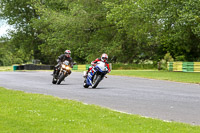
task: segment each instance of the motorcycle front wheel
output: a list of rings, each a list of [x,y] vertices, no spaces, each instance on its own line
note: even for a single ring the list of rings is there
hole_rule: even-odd
[[[99,83],[101,80],[101,75],[94,75],[92,86],[92,88],[96,88]]]
[[[60,76],[59,77],[57,84],[59,84],[64,80],[65,76],[66,75],[62,72]]]

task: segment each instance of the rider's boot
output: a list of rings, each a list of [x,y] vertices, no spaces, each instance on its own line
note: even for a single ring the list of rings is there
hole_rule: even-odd
[[[54,68],[54,70],[52,75],[55,79],[56,77],[57,79],[58,73],[59,72],[57,68]]]
[[[87,78],[88,72],[89,71],[85,72],[84,70],[84,74],[83,77],[86,78]]]

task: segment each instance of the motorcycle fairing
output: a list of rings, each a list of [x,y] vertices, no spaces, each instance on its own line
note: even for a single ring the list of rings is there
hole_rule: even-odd
[[[94,75],[94,74],[97,72],[93,69],[92,68],[88,74],[86,82],[87,85],[92,86],[92,79]]]

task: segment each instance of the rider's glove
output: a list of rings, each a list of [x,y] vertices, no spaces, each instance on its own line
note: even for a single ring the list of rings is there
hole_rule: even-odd
[[[94,66],[94,62],[91,62],[91,65]]]
[[[56,60],[58,64],[60,61],[59,59]]]

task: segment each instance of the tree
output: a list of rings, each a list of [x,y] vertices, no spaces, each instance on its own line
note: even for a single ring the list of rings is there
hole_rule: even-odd
[[[4,19],[8,20],[8,24],[13,25],[15,28],[15,30],[10,32],[10,39],[8,40],[11,45],[13,45],[14,49],[11,51],[14,53],[20,53],[19,55],[21,59],[24,62],[26,62],[32,59],[32,57],[36,58],[40,57],[40,54],[38,52],[38,45],[37,31],[30,26],[30,25],[32,18],[37,18],[38,16],[35,11],[31,4],[31,0],[18,0],[14,1],[6,0],[1,0],[0,3],[1,10],[0,17]]]
[[[137,48],[141,49],[140,52],[145,55],[144,58],[148,58],[153,56],[153,59],[160,59],[169,51],[175,58],[179,56],[184,56],[186,60],[190,61],[194,61],[199,60],[199,50],[200,45],[199,36],[199,4],[200,4],[198,0],[190,1],[160,1],[152,0],[148,1],[142,0],[137,1],[124,1],[119,4],[114,2],[106,2],[107,7],[110,7],[110,12],[108,12],[107,19],[118,27],[118,31],[124,31],[130,36],[135,39],[138,46]]]
[[[169,52],[175,60],[179,60],[196,61],[200,60],[200,35],[199,0],[187,1],[182,1],[130,0],[55,0],[17,0],[13,1],[9,0],[1,0],[0,3],[1,10],[0,17],[8,20],[9,24],[15,25],[16,30],[10,33],[11,38],[8,38],[3,45],[9,44],[12,49],[9,49],[11,54],[18,56],[24,63],[33,59],[40,59],[43,63],[54,64],[57,56],[63,53],[66,49],[70,49],[72,52],[72,57],[79,63],[89,63],[104,52],[108,54],[111,62],[136,63],[147,60],[151,60],[158,61],[164,58],[165,54]]]

